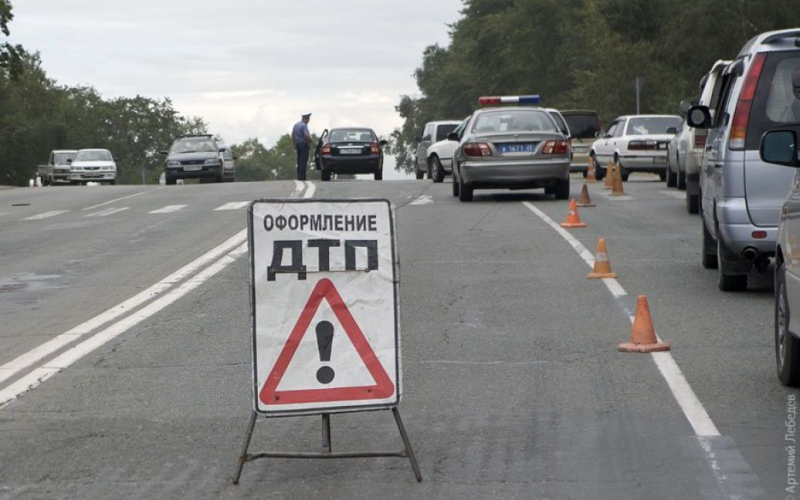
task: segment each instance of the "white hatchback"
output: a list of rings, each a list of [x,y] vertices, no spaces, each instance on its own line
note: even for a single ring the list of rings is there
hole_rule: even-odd
[[[100,182],[112,184],[116,184],[117,168],[115,161],[111,153],[105,149],[84,149],[79,151],[70,165],[70,170],[69,179],[72,184],[91,182]]]

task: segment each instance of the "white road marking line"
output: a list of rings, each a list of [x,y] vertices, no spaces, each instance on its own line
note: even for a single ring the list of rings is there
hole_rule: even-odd
[[[433,204],[434,202],[432,196],[428,195],[422,195],[420,196],[410,203],[410,206],[419,206]]]
[[[181,210],[187,207],[189,205],[169,205],[156,210],[149,212],[149,214],[160,214],[173,213]]]
[[[83,209],[83,211],[87,211],[102,207],[116,202],[128,199],[148,193],[150,191],[145,191],[108,201],[103,203],[88,207]]]
[[[660,353],[650,353],[653,359],[687,419],[698,436],[721,436],[718,430],[686,379],[669,351]],[[558,231],[575,249],[588,265],[589,261],[586,255],[588,251],[583,245],[540,210],[528,202],[522,203],[546,223]],[[617,293],[622,292],[627,294],[617,280],[603,279],[607,286],[613,295],[618,286]],[[609,282],[613,282],[616,284],[609,287]],[[593,266],[594,261],[592,257],[590,266]]]
[[[71,348],[59,356],[32,371],[7,387],[0,391],[0,408],[21,395],[33,389],[49,378],[120,335],[169,306],[201,285],[224,269],[247,251],[247,241],[195,276],[173,290],[152,302],[140,310]]]
[[[659,191],[659,193],[678,199],[682,199],[681,200],[685,199],[685,193],[684,193],[680,191]]]
[[[160,295],[204,266],[247,241],[247,229],[244,229],[223,243],[138,294],[91,319],[61,334],[29,351],[0,367],[0,384],[22,370],[51,355],[81,337],[134,310],[151,299]],[[292,195],[298,194],[296,190]]]
[[[247,230],[243,230],[238,233],[217,247],[207,252],[187,265],[136,295],[93,318],[59,335],[0,367],[0,383],[27,367],[54,353],[63,347],[84,335],[123,315],[128,313],[149,300],[161,294],[197,270],[247,240]]]
[[[94,212],[84,216],[88,218],[95,217],[105,217],[121,212],[125,211],[130,209],[130,207],[121,207],[117,208],[112,208],[104,210],[98,212]]]
[[[303,196],[306,199],[313,198],[314,195],[316,190],[316,187],[313,182],[309,181],[306,181],[307,189]]]
[[[61,210],[59,211],[51,211],[43,213],[28,217],[22,220],[32,221],[37,220],[41,220],[53,217],[69,212],[69,210]]]
[[[250,201],[244,201],[242,202],[230,202],[223,205],[213,210],[215,211],[223,211],[238,210],[250,204]]]

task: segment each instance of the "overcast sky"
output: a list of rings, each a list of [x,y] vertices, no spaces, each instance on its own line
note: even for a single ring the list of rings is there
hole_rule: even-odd
[[[448,45],[448,24],[458,20],[461,0],[136,0],[13,0],[15,19],[11,25],[12,41],[41,52],[44,69],[61,84],[95,86],[105,97],[126,96],[170,97],[181,114],[204,116],[212,130],[231,144],[255,136],[269,145],[289,130],[302,112],[313,112],[311,130],[318,133],[329,126],[360,125],[373,127],[383,137],[401,122],[394,110],[400,95],[418,93],[412,74],[419,65],[424,47],[436,43]]]

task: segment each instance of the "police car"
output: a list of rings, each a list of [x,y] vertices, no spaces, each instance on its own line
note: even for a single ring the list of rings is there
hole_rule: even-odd
[[[537,95],[524,96],[483,97],[479,99],[480,109],[474,112],[463,129],[450,135],[448,139],[459,142],[453,156],[453,195],[464,201],[472,201],[474,189],[544,189],[545,193],[555,195],[556,199],[567,200],[570,194],[570,147],[568,139],[548,112],[538,106],[541,98]]]

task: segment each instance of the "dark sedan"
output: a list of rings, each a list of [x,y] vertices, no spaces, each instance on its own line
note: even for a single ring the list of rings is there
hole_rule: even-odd
[[[332,174],[373,174],[375,180],[382,180],[383,154],[382,147],[388,143],[384,140],[380,140],[372,129],[362,128],[338,128],[324,131],[316,147],[314,158],[316,168],[321,171],[321,181],[330,181]]]

